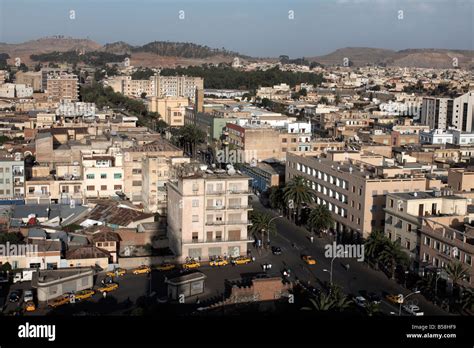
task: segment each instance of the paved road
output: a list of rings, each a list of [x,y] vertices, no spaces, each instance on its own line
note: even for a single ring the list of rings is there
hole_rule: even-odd
[[[305,229],[294,225],[284,218],[274,219],[277,231],[276,235],[271,235],[271,244],[283,248],[283,255],[277,256],[268,256],[271,263],[275,262],[278,268],[285,263],[300,280],[308,280],[314,285],[329,280],[331,274],[322,270],[330,268],[331,258],[325,257],[325,246],[333,242],[325,238],[315,238],[312,244],[309,238],[309,232]],[[411,292],[388,278],[383,272],[373,270],[364,263],[353,259],[334,259],[333,270],[333,282],[341,286],[347,294],[359,295],[365,292],[376,292],[381,296],[387,294],[402,294],[407,295]],[[422,295],[416,294],[409,297],[408,302],[419,305],[426,315],[445,315],[449,314],[426,300]],[[395,312],[398,316],[399,307],[383,299],[380,309],[387,314]],[[252,204],[255,211],[262,211],[277,216],[275,212],[264,207],[257,199],[253,199]],[[307,265],[300,259],[303,254],[312,255],[317,261],[317,265]],[[349,263],[349,270],[342,266]],[[295,244],[296,248],[291,245]]]

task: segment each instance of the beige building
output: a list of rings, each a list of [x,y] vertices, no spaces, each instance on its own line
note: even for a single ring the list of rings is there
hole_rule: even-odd
[[[24,72],[18,71],[15,76],[17,84],[21,84],[30,85],[33,89],[36,93],[36,91],[40,91],[42,87],[42,75],[41,71],[35,72]]]
[[[51,99],[55,100],[70,100],[74,101],[78,99],[79,93],[78,77],[76,75],[64,73],[59,73],[61,74],[48,76],[47,83],[47,88],[46,92]]]
[[[248,201],[249,193],[249,177],[235,173],[227,173],[217,174],[209,172],[203,172],[192,170],[178,179],[167,184],[168,194],[168,235],[170,242],[170,247],[180,260],[188,258],[206,260],[214,256],[227,256],[234,257],[247,254],[247,247],[250,240],[247,229],[249,223],[248,212],[251,208]]]
[[[409,256],[415,269],[420,266],[420,234],[419,230],[422,226],[423,220],[428,219],[435,221],[438,220],[444,220],[447,216],[451,219],[457,218],[461,222],[468,214],[468,200],[463,197],[452,195],[450,190],[435,190],[429,191],[389,193],[387,197],[385,211],[385,234],[393,241],[398,240]]]
[[[204,81],[201,77],[178,76],[166,76],[156,75],[149,78],[153,83],[155,89],[153,96],[160,97],[170,96],[175,97],[185,97],[195,101],[196,90],[202,90],[204,87]]]
[[[189,104],[189,99],[185,97],[166,97],[162,98],[156,97],[152,97],[148,105],[149,111],[153,112],[157,112],[164,121],[170,126],[175,127],[184,126],[185,109]]]
[[[115,196],[117,192],[123,192],[124,182],[123,160],[123,156],[120,152],[113,154],[85,154],[82,159],[84,184],[85,192],[84,194],[86,198],[95,198]]]
[[[458,192],[470,192],[474,191],[474,169],[453,168],[448,170],[448,185],[454,190]]]
[[[326,205],[331,212],[335,221],[335,229],[337,233],[347,232],[352,235],[366,238],[370,232],[377,229],[383,230],[385,222],[385,214],[383,209],[385,204],[387,194],[393,192],[401,192],[424,191],[427,185],[424,174],[415,174],[409,175],[384,173],[382,165],[384,157],[375,155],[367,156],[362,155],[358,152],[330,152],[325,157],[310,155],[287,153],[286,182],[297,176],[303,176],[307,181],[308,186],[312,189],[316,197],[316,203]]]

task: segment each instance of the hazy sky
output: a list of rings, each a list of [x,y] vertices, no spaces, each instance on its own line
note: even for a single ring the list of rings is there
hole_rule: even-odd
[[[321,55],[343,47],[374,47],[394,49],[421,48],[474,49],[474,0],[0,0],[0,42],[16,43],[51,35],[61,35],[92,39],[102,44],[118,41],[125,41],[135,45],[157,40],[181,41],[198,43],[217,48],[224,48],[255,56],[277,56],[284,53],[292,57]],[[75,10],[76,19],[70,19],[70,10]],[[180,11],[184,11],[184,19],[179,19]],[[289,11],[293,11],[294,19],[289,19]]]

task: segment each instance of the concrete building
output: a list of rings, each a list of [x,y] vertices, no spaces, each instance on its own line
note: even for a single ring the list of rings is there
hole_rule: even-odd
[[[5,98],[29,98],[33,96],[33,88],[28,85],[22,84],[18,84],[7,83],[0,85],[0,97]]]
[[[78,79],[77,75],[65,73],[61,73],[56,75],[48,75],[47,82],[46,92],[51,99],[56,100],[69,100],[74,101],[78,100],[79,94],[79,88]]]
[[[419,230],[422,226],[423,220],[427,218],[433,220],[440,219],[444,219],[448,216],[459,219],[461,222],[468,214],[468,199],[463,197],[453,195],[451,190],[435,190],[433,191],[407,192],[391,193],[387,194],[385,209],[385,234],[393,241],[398,240],[403,248],[410,257],[412,267],[416,270],[420,267],[420,235]]]
[[[25,191],[24,192],[25,176],[24,161],[21,156],[17,156],[17,158],[4,158],[0,159],[0,199],[23,198]]]
[[[34,89],[32,90],[36,92],[41,91],[42,83],[42,74],[40,71],[36,72],[29,71],[27,72],[18,71],[15,75],[15,80],[17,84],[21,84],[28,85]]]
[[[195,101],[196,93],[197,89],[201,90],[204,89],[204,83],[203,79],[199,77],[179,76],[168,76],[156,75],[150,78],[153,81],[155,90],[153,95],[159,97],[171,96],[174,97],[185,97]]]
[[[86,198],[96,197],[98,198],[115,196],[117,192],[123,192],[124,184],[123,155],[120,152],[113,154],[85,154],[82,159],[85,194],[84,192]]]
[[[474,192],[474,168],[467,169],[465,168],[451,168],[448,172],[448,186],[457,192]]]
[[[421,123],[430,126],[431,129],[440,129],[445,130],[449,127],[453,127],[464,132],[472,132],[474,129],[474,91],[470,91],[456,98],[445,98],[425,97],[422,102]]]
[[[248,213],[251,208],[248,201],[249,193],[249,180],[247,176],[236,173],[222,173],[202,172],[193,168],[186,168],[178,180],[171,181],[167,184],[168,194],[168,237],[170,241],[170,247],[181,262],[187,258],[206,260],[214,256],[227,256],[234,257],[247,254],[248,244],[251,240],[247,230],[249,224]]]
[[[185,97],[152,97],[149,102],[148,107],[149,111],[153,112],[157,112],[160,116],[169,126],[176,127],[184,126],[185,122],[184,118],[185,116],[185,109],[189,104],[189,99]]]
[[[365,156],[356,151],[350,152],[337,151],[327,153],[326,157],[318,157],[311,155],[287,153],[286,182],[297,176],[302,176],[308,180],[308,185],[313,191],[316,197],[316,203],[327,205],[332,214],[335,221],[335,232],[347,232],[354,236],[367,237],[370,232],[376,229],[382,230],[385,223],[385,215],[383,210],[386,195],[391,192],[401,192],[422,191],[426,189],[426,180],[423,174],[408,174],[409,170],[405,172],[402,168],[386,168],[382,166],[383,157],[376,155]]]

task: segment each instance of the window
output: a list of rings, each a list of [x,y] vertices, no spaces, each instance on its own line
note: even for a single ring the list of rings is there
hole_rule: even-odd
[[[136,186],[134,187],[138,186],[142,186],[142,182],[140,181],[132,181],[132,186]]]
[[[197,199],[193,199],[192,202],[192,207],[199,207],[199,200]]]
[[[100,176],[101,179],[107,179],[107,174],[102,173]]]
[[[95,175],[93,174],[87,174],[86,177],[88,179],[95,179]]]
[[[192,222],[199,222],[199,216],[197,215],[192,215]]]
[[[106,191],[107,189],[107,185],[102,185],[100,186],[101,190],[102,191]]]
[[[120,173],[114,173],[114,179],[121,179],[122,178],[122,174]]]
[[[425,237],[424,242],[424,244],[430,246],[431,244],[431,238],[427,237]]]
[[[193,243],[197,243],[198,241],[198,232],[192,232],[192,241]]]
[[[95,190],[95,186],[91,185],[93,186],[87,186],[87,191],[94,191]]]
[[[114,185],[114,190],[122,190],[122,185]]]
[[[222,241],[222,232],[220,231],[216,231],[216,241]]]

